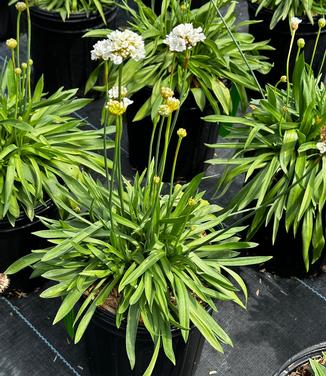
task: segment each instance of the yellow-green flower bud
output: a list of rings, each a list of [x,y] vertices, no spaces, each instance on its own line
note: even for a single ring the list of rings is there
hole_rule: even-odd
[[[33,61],[34,60],[30,59],[29,58],[28,63],[31,67],[33,65]]]
[[[187,4],[186,3],[182,3],[180,7],[182,11],[186,11],[188,8]]]
[[[305,47],[305,40],[303,38],[299,38],[297,42],[297,46],[302,49],[303,48]]]
[[[25,62],[21,64],[21,66],[23,70],[27,70],[27,62],[26,64]]]
[[[123,102],[122,102],[115,100],[110,100],[107,104],[107,106],[106,107],[111,114],[119,116],[124,114],[126,110],[125,106],[124,106]]]
[[[154,176],[153,179],[154,184],[159,184],[161,180],[159,176]]]
[[[17,2],[15,6],[18,12],[24,12],[27,8],[26,4],[23,2]]]
[[[321,18],[318,20],[318,24],[319,28],[324,28],[326,26],[326,22],[325,18]]]
[[[178,110],[180,106],[180,101],[177,99],[173,97],[170,97],[166,99],[166,104],[170,109],[171,112]]]
[[[161,91],[161,95],[164,99],[168,99],[169,97],[173,97],[174,95],[174,91],[168,87],[162,87],[160,93]]]
[[[172,112],[170,108],[167,104],[162,104],[164,105],[160,105],[158,109],[158,114],[161,116],[166,117],[170,116]]]
[[[281,76],[280,81],[280,82],[285,83],[287,82],[287,77],[288,76],[285,75]]]
[[[183,128],[179,128],[177,131],[177,135],[181,138],[183,138],[187,136],[187,131]]]
[[[6,45],[8,48],[9,49],[15,49],[17,47],[17,43],[16,39],[11,38],[6,41]]]
[[[194,206],[198,203],[197,202],[194,198],[190,197],[192,198],[189,198],[188,203],[189,206]]]
[[[182,189],[182,185],[181,184],[177,184],[174,186],[174,190],[177,191],[181,190]]]
[[[14,71],[16,75],[20,75],[22,72],[21,68],[17,67],[17,69],[16,67]]]

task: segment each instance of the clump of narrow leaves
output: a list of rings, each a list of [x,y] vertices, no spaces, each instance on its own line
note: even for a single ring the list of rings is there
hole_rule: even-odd
[[[217,312],[215,301],[232,301],[244,307],[247,299],[247,290],[241,277],[229,267],[258,263],[267,258],[259,257],[240,257],[241,250],[253,247],[255,243],[241,242],[238,236],[243,227],[224,227],[222,222],[230,216],[230,211],[220,215],[221,208],[202,199],[204,193],[197,193],[202,176],[197,176],[187,186],[176,185],[171,195],[161,194],[162,183],[157,181],[145,182],[145,174],[136,176],[134,182],[124,181],[123,202],[124,208],[122,209],[119,193],[108,189],[84,173],[82,182],[67,178],[68,189],[61,187],[62,191],[77,210],[73,211],[62,202],[57,202],[71,214],[66,221],[42,219],[48,229],[36,234],[47,239],[54,245],[50,249],[37,250],[12,265],[5,273],[11,274],[29,265],[34,269],[33,276],[42,275],[56,283],[41,294],[43,298],[61,297],[63,301],[53,322],[63,320],[81,301],[82,305],[76,312],[74,323],[76,329],[75,342],[80,340],[97,308],[104,304],[113,291],[119,292],[119,303],[116,309],[116,323],[118,328],[123,320],[127,321],[126,346],[132,368],[135,364],[135,342],[138,325],[143,325],[151,335],[155,348],[152,360],[146,372],[150,376],[161,346],[171,362],[175,363],[171,332],[171,328],[179,328],[186,342],[191,326],[196,326],[210,344],[218,351],[222,351],[221,343],[231,344],[230,338],[208,312],[207,308]],[[112,201],[112,217],[108,209]],[[242,291],[243,299],[238,295]]]
[[[32,220],[34,216],[34,210],[36,206],[42,204],[47,198],[56,196],[57,184],[63,182],[67,176],[79,177],[81,165],[103,175],[104,158],[95,152],[101,148],[101,131],[88,131],[81,128],[85,125],[84,121],[73,116],[73,112],[79,110],[89,103],[89,99],[75,99],[76,90],[59,90],[45,100],[43,90],[43,77],[39,81],[29,99],[27,93],[25,72],[18,76],[15,72],[12,60],[5,64],[0,74],[0,220],[5,218],[13,225],[18,217],[24,212]]]
[[[319,259],[325,246],[326,232],[325,213],[326,191],[326,154],[319,151],[317,145],[323,137],[326,121],[326,92],[324,84],[315,78],[310,67],[304,63],[302,54],[296,64],[293,75],[293,83],[285,90],[267,85],[266,98],[253,101],[251,112],[242,117],[212,116],[206,117],[206,121],[222,121],[226,123],[239,123],[239,126],[234,127],[228,136],[229,142],[212,146],[218,148],[232,148],[237,151],[231,159],[216,158],[209,162],[213,164],[221,164],[230,166],[220,180],[220,186],[227,188],[234,178],[241,174],[245,174],[245,184],[230,204],[240,209],[254,205],[256,212],[249,231],[249,238],[262,226],[273,222],[273,242],[276,239],[281,218],[285,221],[286,231],[292,231],[296,237],[301,236],[303,256],[307,271],[310,264]]]
[[[326,15],[326,0],[282,0],[283,1],[275,0],[249,0],[253,3],[259,4],[257,11],[257,15],[261,10],[263,8],[267,8],[273,11],[273,16],[271,21],[270,28],[273,29],[276,25],[276,24],[282,20],[289,19],[296,16],[305,16],[309,19],[311,23],[314,23],[313,17],[316,16]]]

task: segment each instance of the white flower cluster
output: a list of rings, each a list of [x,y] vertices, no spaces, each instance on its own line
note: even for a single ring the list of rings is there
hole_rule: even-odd
[[[318,142],[316,145],[321,154],[325,154],[326,152],[326,143],[324,142]]]
[[[181,24],[173,28],[173,30],[166,37],[163,42],[169,46],[170,51],[182,52],[195,46],[199,42],[205,41],[206,37],[201,27],[196,28],[195,29],[191,23],[184,23],[186,24]]]
[[[128,30],[122,31],[116,30],[112,32],[108,35],[107,39],[99,41],[93,46],[93,50],[91,52],[91,59],[96,60],[100,59],[112,61],[114,64],[119,65],[123,62],[124,59],[131,58],[137,61],[142,60],[145,56],[145,47],[144,42],[141,36],[127,29]]]
[[[119,99],[119,87],[117,86],[113,86],[108,92],[109,98],[112,99]],[[124,86],[122,86],[120,90],[121,98],[123,98],[127,96],[128,92],[126,87]]]
[[[294,31],[298,29],[299,25],[302,21],[303,20],[296,17],[292,17],[291,22],[291,27],[293,31],[294,29]]]

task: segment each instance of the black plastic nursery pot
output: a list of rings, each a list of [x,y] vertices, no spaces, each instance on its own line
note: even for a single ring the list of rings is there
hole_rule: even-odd
[[[287,277],[293,277],[291,276],[302,277],[317,274],[321,271],[323,265],[326,264],[326,247],[325,247],[319,260],[310,266],[309,270],[307,273],[304,263],[302,252],[302,247],[301,228],[298,228],[297,235],[298,236],[294,237],[292,227],[287,234],[285,227],[284,218],[280,222],[278,233],[274,245],[272,242],[273,227],[271,223],[266,227],[261,227],[250,241],[258,242],[258,246],[254,252],[260,255],[273,256],[271,260],[265,263],[264,266],[267,270],[280,276]]]
[[[247,0],[250,20],[262,20],[262,22],[255,24],[249,26],[249,32],[254,36],[257,41],[270,40],[269,44],[276,49],[273,51],[266,51],[265,54],[274,65],[270,72],[266,75],[258,74],[258,78],[262,84],[270,83],[275,85],[282,75],[286,75],[286,64],[291,38],[291,33],[288,19],[277,24],[271,31],[269,26],[273,15],[273,11],[263,8],[256,17],[256,12],[258,8],[258,4],[254,4]],[[318,31],[318,21],[319,17],[315,17],[313,26],[307,18],[303,18],[296,33],[293,49],[290,62],[290,72],[293,71],[294,64],[297,51],[297,40],[302,37],[305,41],[304,51],[306,62],[310,63],[313,53],[315,43]],[[315,74],[318,74],[322,64],[326,41],[326,28],[323,28],[321,33],[314,60],[313,67]],[[326,60],[322,69],[322,80],[324,79],[326,70]]]
[[[289,376],[299,368],[309,362],[309,359],[317,357],[321,357],[322,353],[326,351],[326,342],[321,343],[308,348],[302,351],[287,361],[273,376]]]
[[[145,328],[140,326],[138,329],[136,341],[136,361],[134,369],[131,370],[125,347],[126,345],[126,329],[124,321],[118,330],[115,324],[115,315],[102,308],[98,308],[93,317],[86,332],[86,341],[89,358],[90,368],[92,376],[142,376],[150,363],[154,348],[153,342],[149,334]],[[188,342],[185,344],[183,339],[179,330],[172,330],[173,346],[176,358],[176,366],[174,366],[161,349],[153,372],[151,376],[190,376],[194,375],[202,350],[204,343],[204,338],[196,328],[192,328],[190,332]]]
[[[17,12],[14,5],[10,6],[8,5],[9,1],[7,0],[0,0],[0,42],[10,38],[16,38],[16,28]],[[21,24],[20,29],[22,33],[26,31],[26,27],[25,16],[26,15],[22,14],[21,19]]]
[[[79,88],[78,94],[82,95],[87,80],[90,74],[97,65],[97,63],[91,60],[91,50],[96,41],[94,38],[81,38],[87,31],[98,28],[114,28],[117,8],[113,7],[105,12],[107,25],[104,25],[101,16],[97,13],[87,17],[85,13],[80,13],[72,14],[64,23],[59,13],[46,11],[35,6],[31,8],[32,38],[31,55],[34,63],[33,67],[35,84],[43,73],[45,77],[45,90],[51,94],[64,85],[65,89]]]
[[[32,234],[33,232],[45,229],[45,227],[37,217],[31,222],[25,214],[23,214],[16,220],[15,227],[12,227],[8,221],[4,220],[0,221],[0,272],[4,272],[11,264],[20,258],[30,253],[32,250],[39,249],[49,246],[46,240],[38,237]],[[20,272],[11,276],[10,277],[10,288],[23,290],[25,292],[31,291],[42,284],[42,278],[29,279],[32,269],[25,269]],[[38,206],[35,210],[35,215],[52,218],[57,216],[57,210],[51,200],[47,200],[44,206]]]
[[[203,0],[192,0],[191,3],[191,8],[198,8],[205,4],[205,1]],[[162,1],[160,0],[154,0],[154,7],[155,13],[160,14],[161,10]],[[152,1],[150,0],[143,0],[143,3],[149,7],[151,7]]]
[[[214,149],[208,148],[205,144],[215,144],[218,137],[219,123],[207,123],[200,118],[209,113],[209,109],[203,112],[198,108],[191,94],[182,106],[179,115],[169,147],[164,178],[165,182],[170,180],[174,156],[178,140],[177,131],[180,127],[186,129],[188,135],[182,141],[180,150],[176,166],[175,177],[175,181],[189,181],[195,176],[205,170],[207,166],[204,162],[214,156]],[[149,93],[148,89],[142,89],[132,97],[135,103],[127,110],[127,125],[129,144],[129,159],[131,166],[135,168],[139,171],[143,171],[148,166],[148,159],[150,142],[153,126],[151,118],[147,117],[137,122],[132,121],[136,113],[137,108],[140,108]],[[164,141],[164,133],[165,129],[162,131],[161,150],[162,152]],[[156,139],[153,144],[156,145]]]

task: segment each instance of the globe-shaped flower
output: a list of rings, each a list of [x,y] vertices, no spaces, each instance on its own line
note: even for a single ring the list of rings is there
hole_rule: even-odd
[[[114,64],[119,65],[126,59],[129,58],[139,61],[145,57],[145,49],[144,42],[141,36],[127,29],[128,30],[122,31],[116,30],[112,32],[108,35],[107,39],[97,42],[94,46],[91,52],[91,56],[92,60],[102,59],[112,61]]]
[[[195,29],[191,23],[184,23],[186,24],[181,24],[173,28],[173,30],[166,37],[163,42],[169,46],[170,51],[181,52],[186,51],[184,50],[190,49],[197,45],[197,43],[204,41],[206,37],[201,27],[196,28]]]

